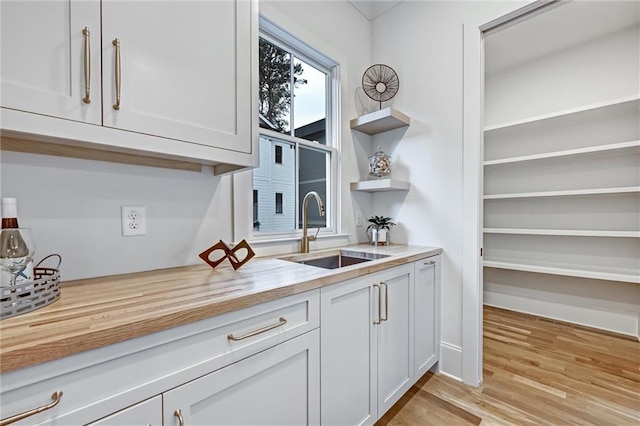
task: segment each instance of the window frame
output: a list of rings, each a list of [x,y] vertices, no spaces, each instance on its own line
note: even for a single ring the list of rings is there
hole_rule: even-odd
[[[338,62],[319,52],[261,15],[259,19],[259,37],[284,48],[288,51],[295,53],[295,57],[320,70],[327,73],[325,98],[326,112],[326,145],[267,129],[258,127],[258,137],[263,136],[272,139],[278,139],[296,144],[296,164],[299,164],[299,146],[327,152],[330,157],[327,174],[330,181],[327,187],[327,199],[323,200],[327,213],[327,227],[319,229],[319,237],[334,236],[339,235],[340,202],[339,167],[340,162],[339,151],[340,142],[339,119],[339,82],[340,68]],[[255,231],[253,227],[253,208],[247,209],[241,206],[253,206],[253,171],[247,171],[234,174],[233,183],[234,215],[234,240],[246,239],[256,242],[280,241],[300,239],[303,230],[297,228],[289,231]],[[305,194],[299,194],[299,169],[296,165],[296,181],[295,206],[299,206],[300,198]],[[299,212],[295,211],[295,225],[299,226]]]

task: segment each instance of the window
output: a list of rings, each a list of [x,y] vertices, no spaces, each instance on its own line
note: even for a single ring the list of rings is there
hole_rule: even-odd
[[[261,17],[260,24],[259,55],[259,115],[260,137],[260,167],[253,170],[254,210],[254,232],[269,233],[281,233],[292,232],[302,227],[302,200],[309,191],[316,191],[324,202],[327,216],[321,217],[313,199],[310,203],[307,217],[310,227],[334,229],[335,215],[335,197],[336,153],[333,126],[334,121],[333,94],[337,72],[337,64]]]

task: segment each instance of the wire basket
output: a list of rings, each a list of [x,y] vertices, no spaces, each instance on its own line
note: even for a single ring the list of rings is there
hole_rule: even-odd
[[[34,268],[34,280],[9,287],[0,287],[0,319],[4,319],[33,311],[40,308],[48,305],[59,299],[61,295],[60,290],[60,279],[59,270],[62,260],[61,256],[57,254],[52,254],[42,259]],[[58,265],[54,268],[44,267],[40,266],[43,262],[50,258],[58,258]]]

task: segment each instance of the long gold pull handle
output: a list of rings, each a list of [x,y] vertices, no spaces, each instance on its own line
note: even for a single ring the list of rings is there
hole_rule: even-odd
[[[287,320],[283,317],[280,317],[278,323],[267,326],[241,336],[236,337],[231,333],[227,335],[228,340],[237,341],[252,337],[287,324]]]
[[[60,402],[63,392],[61,391],[56,391],[51,395],[52,402],[48,404],[42,406],[19,414],[0,420],[0,426],[5,426],[39,413],[50,409],[56,406]]]
[[[121,94],[121,63],[120,42],[118,38],[115,38],[112,43],[115,47],[115,75],[116,97],[116,102],[113,106],[113,110],[120,110]]]
[[[380,285],[383,286],[384,286],[385,294],[385,307],[384,312],[385,310],[385,316],[380,318],[380,321],[387,321],[388,319],[388,308],[389,304],[388,293],[388,287],[386,283],[385,282],[381,282]]]
[[[179,424],[179,426],[184,426],[184,419],[183,417],[180,409],[178,409],[174,411],[174,416],[178,418]]]
[[[373,284],[373,287],[378,289],[378,302],[377,319],[374,319],[373,324],[377,325],[381,323],[381,296],[382,298],[381,290],[380,286],[377,284]]]
[[[91,103],[90,96],[90,90],[91,68],[91,64],[90,41],[90,32],[88,27],[85,27],[82,32],[84,37],[84,69],[85,91],[85,96],[82,101],[87,104]]]

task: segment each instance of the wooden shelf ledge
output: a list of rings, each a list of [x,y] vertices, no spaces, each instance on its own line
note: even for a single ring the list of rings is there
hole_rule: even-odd
[[[410,189],[410,183],[403,181],[391,179],[378,179],[376,180],[371,180],[356,182],[351,182],[351,190],[356,191],[373,192],[396,191],[406,191]]]
[[[351,129],[360,131],[366,134],[372,135],[399,128],[410,126],[410,117],[390,107],[382,109],[351,120],[350,125]]]

